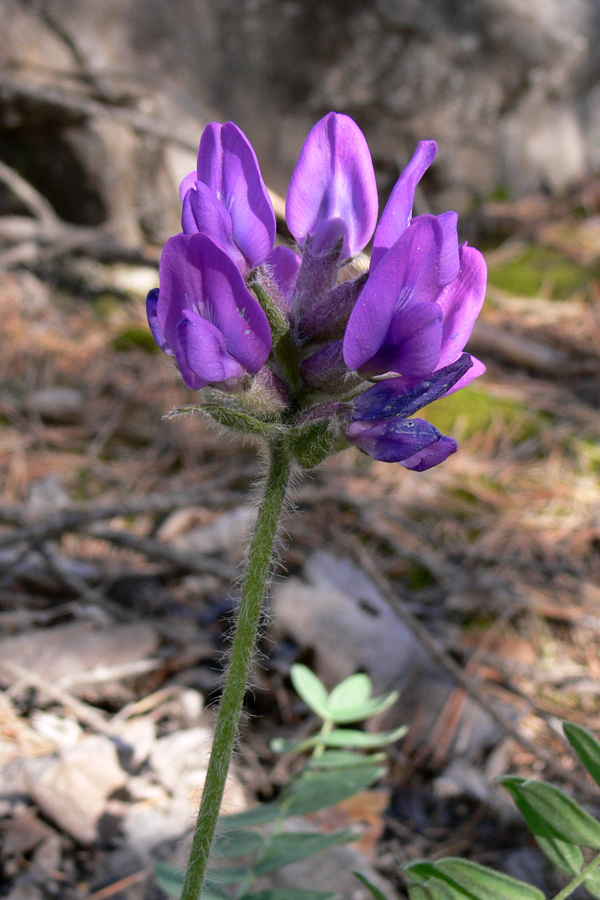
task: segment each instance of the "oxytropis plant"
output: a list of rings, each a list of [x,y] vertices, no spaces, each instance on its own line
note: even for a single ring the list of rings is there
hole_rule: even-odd
[[[276,219],[252,144],[234,123],[210,124],[200,142],[197,169],[182,182],[182,233],[168,240],[160,261],[160,287],[150,292],[147,303],[149,323],[158,345],[174,358],[188,388],[204,391],[194,406],[225,426],[264,437],[269,449],[269,468],[249,558],[236,631],[190,863],[182,896],[187,900],[200,895],[245,691],[280,516],[293,466],[307,469],[352,444],[376,459],[421,472],[442,462],[457,449],[457,442],[414,414],[434,400],[463,387],[484,371],[483,363],[463,351],[485,297],[486,265],[480,252],[458,241],[456,212],[412,217],[415,189],[437,153],[435,141],[422,141],[399,179],[378,222],[378,200],[374,168],[364,135],[350,117],[330,112],[309,133],[289,186],[285,216],[296,247],[275,246]],[[373,238],[370,262],[361,252]]]

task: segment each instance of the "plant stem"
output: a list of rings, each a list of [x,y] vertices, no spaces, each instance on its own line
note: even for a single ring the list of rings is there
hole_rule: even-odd
[[[263,601],[267,586],[277,531],[290,476],[291,460],[283,442],[275,441],[270,446],[269,468],[248,561],[247,571],[240,604],[229,665],[227,673],[199,812],[182,893],[181,900],[200,900],[229,767],[236,739],[244,698],[253,657]]]
[[[564,900],[571,895],[600,864],[600,855],[598,855],[589,865],[584,868],[580,874],[570,881],[568,885],[555,896],[552,900]]]

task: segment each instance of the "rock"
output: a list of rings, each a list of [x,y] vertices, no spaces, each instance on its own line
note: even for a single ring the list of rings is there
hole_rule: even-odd
[[[274,585],[272,596],[272,608],[276,626],[286,632],[302,647],[313,648],[316,654],[318,673],[330,687],[357,671],[368,671],[377,691],[401,688],[411,677],[416,668],[422,668],[430,658],[408,629],[398,618],[364,572],[347,559],[340,559],[325,551],[317,551],[307,560],[302,579],[293,577]]]
[[[73,747],[61,750],[50,757],[28,760],[25,764],[29,793],[45,815],[75,839],[79,844],[90,845],[96,841],[98,821],[105,811],[108,797],[126,783],[127,776],[119,764],[115,743],[105,736],[86,737]]]
[[[71,690],[75,689],[78,675],[83,676],[94,670],[109,669],[146,658],[154,653],[158,645],[158,639],[155,631],[150,625],[139,623],[97,629],[91,622],[76,622],[50,628],[34,629],[0,640],[0,659],[18,664],[52,683],[61,682]]]
[[[28,412],[33,415],[38,415],[43,421],[57,425],[75,424],[82,421],[84,413],[84,396],[80,390],[70,387],[52,387],[36,391],[27,398],[26,407]]]
[[[214,519],[210,524],[194,528],[194,518],[197,514],[192,510],[179,510],[168,517],[159,530],[158,537],[163,540],[168,540],[177,548],[183,551],[200,555],[212,555],[225,552],[233,562],[240,562],[246,553],[249,536],[256,520],[257,510],[244,506],[222,514]]]

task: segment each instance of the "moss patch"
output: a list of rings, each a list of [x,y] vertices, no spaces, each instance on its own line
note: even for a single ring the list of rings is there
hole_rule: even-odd
[[[490,284],[501,289],[521,296],[536,297],[541,293],[545,296],[554,299],[567,299],[576,292],[582,291],[587,295],[589,291],[589,282],[600,275],[600,270],[596,267],[583,266],[574,262],[559,252],[551,248],[535,245],[530,247],[523,253],[515,258],[490,268],[489,275]]]
[[[120,352],[128,352],[132,350],[141,350],[147,353],[155,353],[160,350],[148,328],[142,328],[132,327],[125,330],[115,337],[112,342],[114,349]]]
[[[419,416],[431,422],[445,434],[467,439],[478,433],[486,430],[501,417],[504,424],[511,429],[516,443],[539,435],[543,419],[541,415],[531,413],[525,405],[503,398],[494,397],[487,393],[467,386],[454,394],[436,401],[420,412]]]

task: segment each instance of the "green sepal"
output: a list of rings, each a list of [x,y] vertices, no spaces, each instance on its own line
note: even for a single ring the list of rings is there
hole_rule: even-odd
[[[302,468],[309,469],[318,465],[334,452],[338,439],[338,429],[333,423],[331,419],[319,419],[299,426],[293,427],[288,434],[288,447],[291,454]]]
[[[300,385],[300,364],[297,346],[292,336],[289,323],[268,292],[257,282],[253,282],[249,286],[254,293],[267,317],[271,329],[272,339],[271,357],[278,363],[283,375],[289,380],[293,389],[297,390]]]
[[[206,403],[195,407],[197,410],[208,415],[218,423],[240,433],[257,435],[270,439],[280,435],[282,429],[280,423],[264,421],[242,410],[231,405],[211,403]]]

